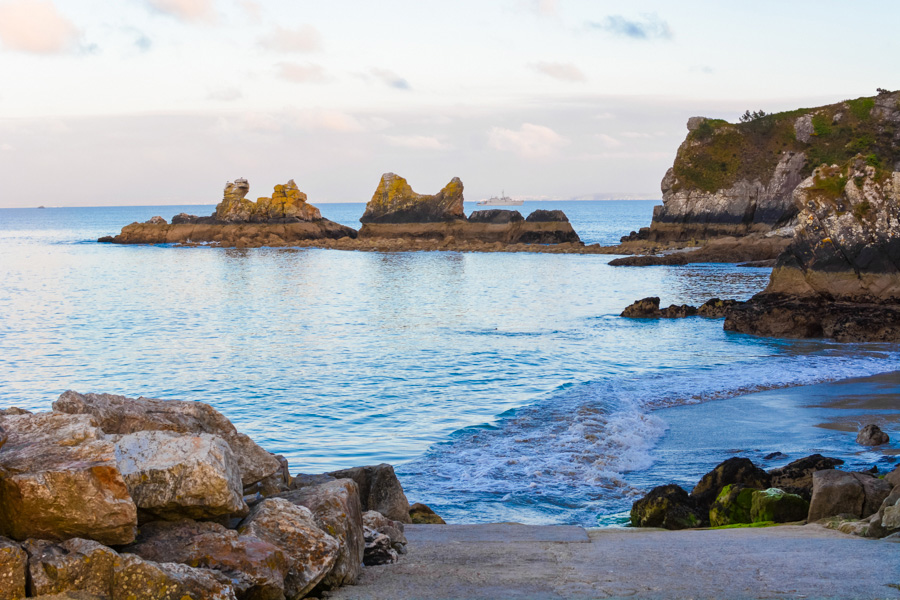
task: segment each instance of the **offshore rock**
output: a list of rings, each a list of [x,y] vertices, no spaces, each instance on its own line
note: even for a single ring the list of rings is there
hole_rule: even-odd
[[[133,541],[137,524],[137,512],[116,462],[114,443],[105,436],[91,416],[53,413],[41,413],[0,417],[0,423],[9,437],[0,454],[0,534],[20,541],[32,537],[59,540],[74,537],[85,537],[109,544],[121,544]]]
[[[284,581],[285,597],[289,600],[302,598],[316,586],[332,569],[339,555],[339,543],[331,536],[322,531],[317,525],[310,510],[279,498],[269,498],[256,505],[249,515],[240,525],[238,530],[241,534],[254,536],[283,549],[287,562],[287,574]]]
[[[375,510],[388,518],[403,523],[410,523],[409,511],[410,507],[402,487],[391,465],[383,463],[378,465],[351,468],[329,473],[332,477],[352,479],[357,484],[363,512]]]
[[[636,301],[624,309],[620,316],[627,318],[658,318],[661,316],[660,305],[660,297],[647,297]]]
[[[885,444],[889,442],[889,436],[885,433],[875,424],[868,424],[860,430],[856,439],[858,444],[866,446],[873,446]]]
[[[774,261],[790,243],[793,230],[779,230],[776,235],[751,234],[740,237],[726,236],[713,239],[698,249],[681,251],[658,255],[636,255],[623,257],[610,261],[610,266],[678,266],[696,263],[758,263],[764,261]]]
[[[116,445],[116,461],[134,502],[141,511],[154,517],[171,520],[186,518],[207,519],[238,513],[246,514],[247,508],[242,499],[241,473],[236,459],[229,445],[220,437],[209,434],[180,434],[163,431],[143,431],[121,436]]]
[[[422,503],[415,503],[410,507],[409,516],[412,524],[446,524],[446,522],[429,507]]]
[[[808,518],[810,522],[831,516],[847,514],[857,518],[866,518],[878,511],[885,498],[890,494],[892,488],[891,483],[868,474],[847,472],[835,470],[823,470],[813,473],[813,489]]]
[[[560,210],[551,210],[537,209],[530,214],[526,219],[527,222],[568,222],[568,219],[564,212]]]
[[[845,462],[840,459],[825,457],[820,454],[815,454],[794,461],[783,467],[769,470],[768,472],[771,476],[771,486],[781,489],[788,493],[797,494],[808,502],[812,499],[813,475],[816,471],[825,470],[831,470]]]
[[[691,492],[691,497],[702,510],[708,511],[710,506],[719,495],[725,486],[731,484],[738,484],[757,489],[766,489],[770,487],[771,478],[769,474],[755,466],[749,459],[735,457],[726,460],[718,465],[701,479]]]
[[[135,543],[126,547],[124,551],[155,562],[175,562],[220,572],[231,580],[239,597],[268,600],[278,600],[284,597],[284,581],[288,571],[288,560],[281,548],[250,535],[241,535],[216,523],[185,520],[178,522],[153,522],[142,526],[138,538]]]
[[[739,301],[732,299],[726,299],[712,298],[698,308],[698,314],[703,317],[710,318],[721,318],[725,316],[727,309],[737,305]]]
[[[473,211],[469,216],[467,220],[471,223],[506,224],[520,222],[525,220],[523,216],[516,210],[492,209],[486,210]]]
[[[631,510],[631,524],[636,527],[659,527],[676,530],[703,526],[707,521],[708,516],[704,510],[699,507],[694,499],[690,497],[686,491],[674,483],[654,488],[644,497],[634,503]]]
[[[315,485],[309,486],[281,494],[277,497],[307,508],[311,511],[315,522],[319,528],[334,538],[339,543],[339,553],[332,569],[321,582],[322,587],[333,588],[342,585],[355,583],[359,576],[364,553],[365,545],[359,490],[355,482],[349,479],[339,479]]]
[[[27,554],[19,545],[8,539],[0,537],[0,600],[11,600],[25,597],[26,591],[26,575],[28,560]]]
[[[168,431],[176,433],[205,434],[217,435],[227,442],[235,456],[240,467],[242,484],[248,486],[279,471],[282,465],[274,456],[260,447],[247,436],[238,432],[229,420],[209,405],[199,402],[134,398],[108,394],[80,394],[71,390],[63,393],[53,405],[55,411],[72,414],[88,414],[95,417],[100,427],[105,433],[126,435],[140,431]]]
[[[436,195],[424,195],[415,193],[405,179],[393,173],[385,173],[381,178],[380,182],[372,198],[367,205],[364,215],[360,219],[360,223],[423,223],[462,220],[466,219],[463,207],[463,184],[456,176]]]

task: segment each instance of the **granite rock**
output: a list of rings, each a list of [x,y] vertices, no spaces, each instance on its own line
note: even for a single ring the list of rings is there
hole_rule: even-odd
[[[866,518],[878,511],[885,498],[890,494],[892,487],[890,483],[869,474],[847,472],[836,470],[821,470],[813,473],[813,489],[808,518],[810,522],[837,515],[850,515],[856,518]]]
[[[363,512],[373,510],[378,512],[390,519],[404,523],[411,523],[409,514],[410,506],[401,484],[391,465],[385,463],[377,465],[351,468],[329,473],[332,477],[352,479],[357,484]]]
[[[455,176],[441,191],[434,195],[424,195],[415,193],[405,179],[393,173],[384,173],[376,190],[366,207],[364,214],[360,219],[360,223],[418,223],[467,220],[463,209],[463,183]]]
[[[28,557],[25,551],[17,544],[11,540],[0,537],[0,600],[12,600],[25,597],[26,591],[26,575],[28,564]]]

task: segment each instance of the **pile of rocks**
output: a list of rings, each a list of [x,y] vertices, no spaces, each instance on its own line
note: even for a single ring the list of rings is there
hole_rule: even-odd
[[[745,458],[730,458],[705,475],[689,493],[677,485],[671,484],[657,487],[632,505],[631,518],[633,526],[678,529],[698,527],[822,521],[845,532],[869,537],[880,538],[900,532],[900,466],[881,478],[870,472],[850,472],[834,469],[844,461],[815,454],[792,462],[781,468],[764,471]]]
[[[712,298],[699,307],[684,304],[680,305],[671,305],[664,309],[660,309],[660,297],[648,297],[643,299],[636,301],[624,309],[620,316],[628,318],[682,318],[692,316],[700,316],[710,318],[719,318],[724,316],[727,309],[739,303],[735,300]]]
[[[411,523],[409,504],[391,465],[363,467],[328,474],[290,476],[286,459],[263,450],[212,407],[202,403],[67,392],[54,403],[52,412],[35,413],[13,408],[0,411],[0,599],[77,593],[79,598],[120,599],[294,599],[356,581],[363,565],[393,563],[405,550],[404,523]]]

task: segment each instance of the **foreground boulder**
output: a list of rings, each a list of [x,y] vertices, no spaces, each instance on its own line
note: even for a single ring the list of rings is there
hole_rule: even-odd
[[[405,554],[406,550],[407,540],[404,533],[404,524],[400,522],[389,519],[376,511],[368,511],[363,514],[363,521],[364,527],[387,536],[390,540],[390,547],[399,554]]]
[[[360,223],[417,223],[449,221],[466,218],[463,208],[463,185],[459,178],[455,177],[436,195],[424,195],[415,193],[405,179],[393,173],[384,173],[376,190],[366,207],[365,213],[360,219]]]
[[[752,512],[751,514],[753,496],[758,490],[738,484],[730,484],[723,487],[716,499],[712,504],[709,511],[710,526],[716,527],[753,522]]]
[[[399,555],[392,547],[390,537],[366,526],[364,529],[365,543],[364,559],[363,561],[366,566],[373,566],[396,563],[399,559]]]
[[[770,470],[771,480],[772,487],[781,489],[788,493],[797,494],[808,502],[811,501],[813,485],[813,474],[818,471],[825,470],[831,470],[845,462],[843,460],[825,457],[820,454],[815,454],[794,461],[783,467]]]
[[[247,518],[243,520],[238,529],[240,534],[253,536],[283,549],[287,562],[287,573],[284,580],[285,596],[288,600],[303,598],[310,591],[332,570],[339,555],[339,542],[321,530],[314,520],[312,512],[306,507],[296,505],[286,500],[277,498],[269,498],[256,505]]]
[[[0,456],[0,534],[20,541],[31,537],[59,540],[75,537],[90,538],[106,544],[130,543],[134,538],[137,521],[137,510],[117,465],[114,445],[97,426],[95,419],[88,415],[73,416],[54,413],[42,413],[0,417],[0,423],[9,436]]]
[[[183,600],[187,599],[206,600],[236,600],[235,591],[228,578],[208,569],[195,568],[187,565],[166,562],[160,563],[144,560],[134,555],[124,554],[120,556],[115,572],[112,600]]]
[[[27,553],[17,544],[7,538],[0,538],[0,600],[11,600],[25,597],[26,589],[26,575],[28,563]]]
[[[634,503],[631,510],[631,522],[634,527],[660,527],[674,530],[698,527],[705,525],[707,521],[707,515],[688,494],[683,488],[673,484],[656,487],[644,497]]]
[[[277,600],[285,596],[285,579],[289,571],[289,562],[282,549],[251,535],[242,535],[217,523],[186,520],[177,522],[155,522],[142,526],[138,539],[123,550],[154,562],[175,562],[217,571],[232,581],[238,598],[256,598]]]
[[[788,493],[776,488],[768,488],[770,489],[753,492],[751,502],[751,522],[757,523],[762,522],[768,522],[783,523],[801,521],[806,519],[809,511],[809,503],[798,495]]]
[[[399,480],[396,475],[392,466],[388,464],[381,464],[373,466],[356,467],[328,473],[331,477],[352,479],[357,484],[363,512],[368,511],[377,511],[389,519],[403,523],[411,523],[409,514],[410,506]]]
[[[365,543],[359,489],[354,481],[349,479],[338,479],[286,492],[277,496],[297,505],[305,507],[311,511],[316,525],[335,539],[339,543],[338,555],[333,567],[321,582],[323,587],[330,588],[355,583],[359,576],[365,548]]]
[[[72,414],[89,414],[96,418],[101,429],[108,434],[129,434],[141,431],[167,431],[176,433],[211,434],[224,439],[230,447],[240,468],[242,484],[247,487],[279,471],[282,465],[274,456],[260,447],[246,435],[237,431],[233,424],[224,416],[209,405],[199,402],[134,398],[108,394],[80,394],[71,390],[63,393],[53,405],[54,411]]]
[[[888,497],[892,488],[891,483],[868,474],[847,472],[835,470],[823,470],[813,473],[813,489],[808,516],[810,522],[837,515],[848,515],[858,518],[868,517],[879,510],[883,501]]]
[[[702,510],[707,511],[726,485],[738,484],[755,489],[766,489],[770,487],[771,478],[769,474],[755,466],[750,460],[745,458],[733,457],[721,463],[703,477],[693,489],[690,496]]]
[[[170,519],[188,518],[197,519],[208,519],[231,514],[246,514],[247,508],[243,500],[241,475],[238,463],[230,447],[222,438],[209,434],[188,435],[162,431],[142,431],[121,436],[116,445],[116,461],[134,502],[141,511],[157,518]]]

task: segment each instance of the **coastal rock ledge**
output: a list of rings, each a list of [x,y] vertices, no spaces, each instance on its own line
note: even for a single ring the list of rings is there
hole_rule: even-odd
[[[319,210],[307,202],[307,197],[291,179],[284,185],[276,185],[271,197],[262,197],[253,202],[245,198],[249,190],[249,181],[240,178],[226,184],[222,201],[210,217],[199,217],[182,213],[173,217],[171,225],[160,217],[155,217],[144,223],[133,223],[124,227],[119,235],[103,237],[97,241],[122,244],[209,243],[233,247],[256,247],[266,245],[282,245],[311,240],[353,238],[357,236],[356,230],[322,218]]]
[[[290,476],[286,459],[273,455],[236,430],[227,418],[207,404],[66,391],[54,404],[51,412],[34,413],[16,408],[0,409],[0,600],[23,598],[74,598],[96,600],[296,600],[311,595],[318,597],[335,588],[356,583],[365,566],[397,562],[407,552],[404,525],[410,521],[410,505],[391,465],[364,466],[326,474]]]

